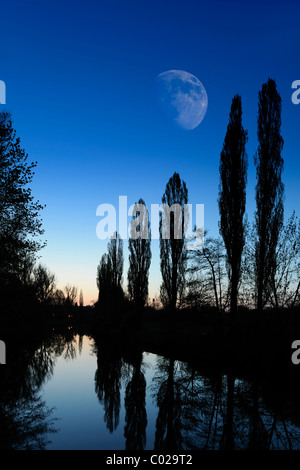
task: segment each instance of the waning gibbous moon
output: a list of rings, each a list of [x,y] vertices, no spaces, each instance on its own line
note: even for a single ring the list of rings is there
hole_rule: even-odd
[[[201,123],[205,116],[208,104],[208,97],[205,88],[199,79],[190,73],[182,70],[171,70],[160,73],[156,78],[158,97],[164,110],[167,114],[176,124],[185,129],[190,130],[194,129]]]

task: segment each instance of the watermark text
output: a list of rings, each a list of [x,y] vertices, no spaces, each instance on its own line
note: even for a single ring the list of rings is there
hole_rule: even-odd
[[[300,102],[300,80],[296,80],[294,81],[293,82],[291,88],[296,90],[292,93],[291,99],[293,104],[298,105]]]
[[[6,86],[4,81],[0,80],[0,104],[6,104]]]
[[[117,211],[114,205],[110,204],[102,204],[97,207],[96,215],[102,219],[97,223],[96,231],[97,237],[102,240],[113,238],[118,231],[120,238],[125,239],[129,237],[132,239],[147,239],[149,235],[149,221],[151,220],[151,239],[174,239],[180,240],[184,238],[185,242],[185,248],[188,250],[197,250],[202,248],[204,236],[204,204],[196,204],[195,211],[196,222],[193,226],[193,205],[174,203],[171,207],[167,204],[151,204],[151,218],[150,216],[147,208],[144,204],[136,203],[127,208],[127,196],[119,196],[118,219],[118,230],[117,228]],[[128,217],[132,218],[128,224]]]

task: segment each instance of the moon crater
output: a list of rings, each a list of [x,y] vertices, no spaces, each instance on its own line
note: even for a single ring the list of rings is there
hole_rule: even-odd
[[[159,100],[164,110],[171,120],[184,129],[189,130],[195,129],[201,123],[205,116],[208,104],[208,97],[205,88],[199,79],[188,72],[180,70],[169,70],[158,75],[156,80]]]

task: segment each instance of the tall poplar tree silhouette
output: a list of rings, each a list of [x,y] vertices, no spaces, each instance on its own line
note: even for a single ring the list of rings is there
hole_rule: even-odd
[[[162,212],[160,222],[160,258],[162,279],[161,292],[161,299],[164,305],[169,308],[171,312],[174,312],[179,298],[185,286],[186,254],[185,246],[184,221],[184,206],[188,201],[188,192],[185,181],[181,181],[179,174],[175,172],[168,182],[162,198],[162,202],[165,208]]]
[[[131,299],[135,304],[139,312],[143,308],[147,300],[148,294],[148,285],[149,271],[151,260],[151,243],[150,224],[147,210],[143,199],[140,199],[139,202],[134,205],[134,211],[131,228],[131,236],[129,240],[129,258],[128,281],[128,291]]]
[[[241,275],[241,261],[243,249],[245,241],[245,229],[244,218],[246,199],[247,167],[248,165],[245,147],[247,140],[247,134],[242,125],[242,110],[241,97],[237,95],[233,97],[228,125],[220,158],[220,169],[219,202],[220,221],[219,225],[226,249],[228,272],[230,284],[231,318],[233,322],[236,317],[238,293],[238,287]]]
[[[283,167],[283,160],[281,154],[284,142],[281,133],[281,98],[278,93],[275,81],[269,78],[259,93],[259,104],[257,125],[258,149],[255,158],[256,173],[257,177],[256,196],[255,231],[256,235],[255,246],[255,270],[257,305],[257,309],[261,310],[267,301],[267,294],[270,282],[270,278],[273,267],[276,261],[276,248],[278,243],[279,235],[283,225],[283,221],[284,207],[283,203],[284,191],[284,186],[281,179]]]
[[[114,236],[110,240],[108,244],[108,255],[111,263],[112,271],[112,283],[118,291],[121,287],[122,278],[123,272],[123,241],[120,236],[118,232],[115,232]]]
[[[98,307],[104,314],[109,323],[116,325],[119,323],[121,313],[120,308],[124,298],[124,293],[122,287],[123,263],[123,241],[118,233],[116,231],[108,243],[108,253],[103,254],[97,269],[97,278],[96,280],[99,291],[98,302]]]

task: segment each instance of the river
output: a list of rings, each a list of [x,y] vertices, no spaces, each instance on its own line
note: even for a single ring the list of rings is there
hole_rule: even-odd
[[[24,449],[40,448],[48,450],[166,450],[171,451],[201,449],[213,450],[224,449],[300,449],[300,408],[298,404],[299,389],[281,385],[278,377],[271,383],[261,379],[240,377],[214,369],[198,367],[187,362],[130,347],[124,349],[111,342],[96,341],[93,337],[72,332],[62,333],[53,331],[51,335],[27,352],[23,351],[14,379],[9,373],[4,381],[3,372],[5,365],[1,369],[3,383],[8,387],[5,394],[2,386],[0,409],[2,416],[0,431],[3,448]]]

